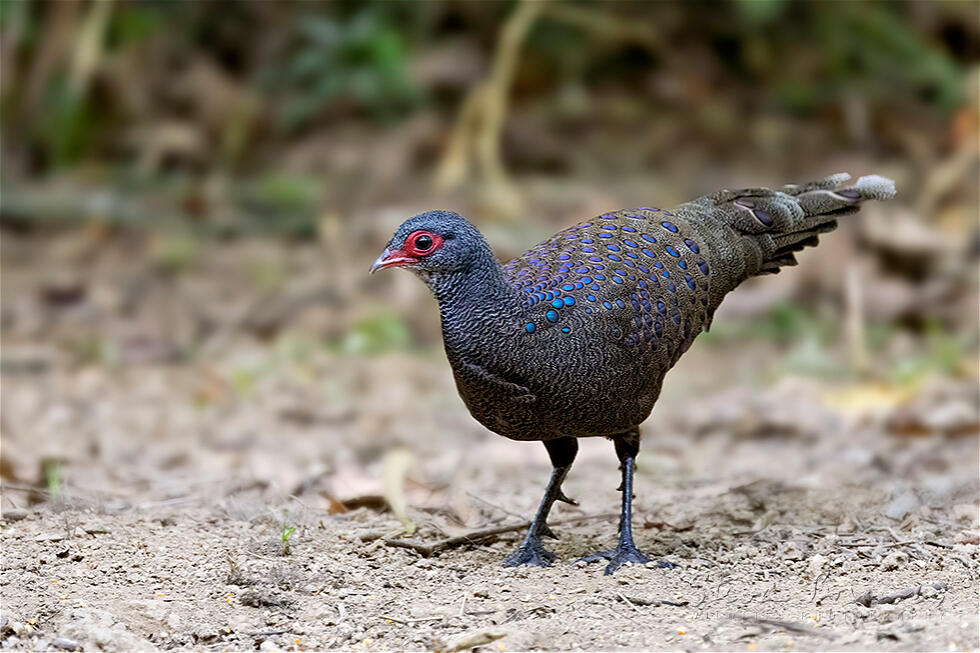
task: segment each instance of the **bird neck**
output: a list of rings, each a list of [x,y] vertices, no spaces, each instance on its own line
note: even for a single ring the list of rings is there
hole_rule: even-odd
[[[439,305],[445,346],[451,358],[455,355],[466,358],[486,347],[487,342],[501,342],[502,337],[514,330],[512,325],[523,308],[518,292],[505,281],[502,267],[488,251],[465,270],[435,275],[426,280]]]

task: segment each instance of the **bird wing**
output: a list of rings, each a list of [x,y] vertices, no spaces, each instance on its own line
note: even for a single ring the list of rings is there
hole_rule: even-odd
[[[670,222],[675,214],[655,208],[646,207],[604,214],[561,231],[503,266],[507,280],[524,294],[529,311],[528,330],[568,336],[583,330],[592,337],[637,348],[641,352],[666,352],[669,358],[676,359],[706,322],[710,282],[707,263],[700,254],[700,246],[684,225]]]

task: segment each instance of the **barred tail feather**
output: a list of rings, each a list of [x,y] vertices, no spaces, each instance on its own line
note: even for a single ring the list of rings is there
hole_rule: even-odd
[[[718,264],[727,274],[712,290],[712,299],[716,302],[750,276],[778,273],[781,267],[796,265],[795,252],[817,244],[819,235],[837,228],[837,218],[857,211],[860,203],[865,200],[886,200],[895,196],[895,186],[892,180],[876,175],[864,176],[848,186],[849,175],[843,173],[830,176],[820,181],[785,186],[778,191],[763,188],[721,192],[700,198],[676,209],[713,237]]]

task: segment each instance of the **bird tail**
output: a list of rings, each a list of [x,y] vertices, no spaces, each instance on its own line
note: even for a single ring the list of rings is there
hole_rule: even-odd
[[[895,186],[892,180],[876,175],[863,176],[851,185],[846,183],[851,177],[841,172],[816,182],[786,185],[779,191],[764,189],[727,190],[700,198],[677,210],[703,225],[705,232],[711,234],[726,282],[712,289],[712,295],[718,294],[717,301],[744,280],[752,276],[778,273],[781,267],[796,265],[795,252],[817,244],[819,235],[837,228],[837,218],[857,211],[860,203],[865,200],[886,200],[895,196]]]

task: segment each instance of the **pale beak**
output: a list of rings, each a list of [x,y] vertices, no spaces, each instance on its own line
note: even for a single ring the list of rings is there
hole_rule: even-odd
[[[382,269],[407,265],[417,262],[417,259],[408,255],[403,251],[399,249],[395,250],[386,249],[375,261],[370,268],[370,274]]]

